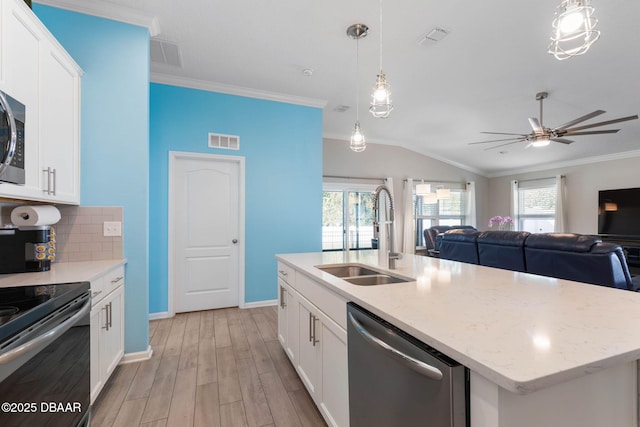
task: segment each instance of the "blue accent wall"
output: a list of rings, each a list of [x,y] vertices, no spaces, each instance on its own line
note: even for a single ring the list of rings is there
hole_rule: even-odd
[[[322,109],[152,83],[150,91],[150,285],[150,312],[166,312],[168,308],[168,238],[168,171],[169,151],[179,151],[242,156],[246,158],[245,169],[245,302],[253,302],[277,299],[277,274],[275,254],[284,253],[321,251],[322,193]],[[211,149],[207,146],[209,132],[236,135],[240,136],[240,150]]]
[[[144,351],[148,348],[148,294],[149,154],[149,32],[144,28],[55,8],[34,4],[32,9],[86,73],[82,77],[81,142],[81,204],[88,206],[122,206],[124,211],[124,254],[127,259],[125,294],[125,353]]]

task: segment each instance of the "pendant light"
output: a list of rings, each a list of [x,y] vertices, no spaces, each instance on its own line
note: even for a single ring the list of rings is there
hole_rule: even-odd
[[[598,20],[593,16],[594,8],[590,6],[590,0],[563,0],[557,8],[553,25],[553,30],[549,47],[548,52],[554,55],[558,60],[562,60],[572,57],[584,54],[590,47],[600,37],[600,31],[595,30]]]
[[[380,66],[380,71],[377,75],[373,90],[371,97],[371,101],[369,110],[374,117],[379,118],[384,118],[388,117],[393,109],[393,106],[391,100],[391,92],[390,85],[387,83],[385,75],[382,68],[382,47],[383,43],[382,28],[382,0],[379,1],[380,7],[380,26],[379,30],[380,38],[380,58],[379,62]]]
[[[350,147],[353,152],[363,152],[366,148],[366,141],[361,129],[359,121],[359,99],[358,95],[359,77],[359,39],[366,37],[368,33],[368,27],[363,24],[354,24],[347,29],[347,35],[351,38],[356,40],[356,120],[350,140]]]

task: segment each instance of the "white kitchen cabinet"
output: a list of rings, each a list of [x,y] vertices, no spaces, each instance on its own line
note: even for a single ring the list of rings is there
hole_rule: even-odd
[[[25,133],[25,185],[0,183],[0,197],[74,204],[79,204],[80,160],[80,87],[81,69],[22,0],[0,0],[0,89],[24,104],[26,108]]]
[[[297,293],[283,280],[279,277],[278,281],[279,289],[279,296],[278,317],[283,320],[278,322],[278,337],[282,346],[290,360],[295,364],[298,357],[298,308]]]
[[[122,266],[109,272],[103,276],[91,282],[92,296],[92,308],[90,316],[91,328],[91,402],[93,403],[122,358],[124,353],[124,267]]]
[[[278,311],[278,331],[279,339],[302,381],[328,424],[332,426],[349,426],[348,397],[348,373],[346,315],[346,300],[285,264],[279,263],[278,268],[279,275],[278,279],[280,307]]]

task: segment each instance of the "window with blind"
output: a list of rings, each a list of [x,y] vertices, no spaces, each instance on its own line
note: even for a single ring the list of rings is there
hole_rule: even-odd
[[[461,188],[450,188],[450,194],[449,198],[435,201],[435,203],[429,203],[426,197],[420,196],[414,194],[414,207],[416,226],[416,247],[425,246],[424,237],[424,230],[437,225],[465,225],[466,205],[467,198],[465,189]],[[432,184],[433,189],[438,184]]]
[[[514,202],[517,204],[514,206],[515,220],[518,230],[534,233],[540,233],[553,232],[555,227],[556,203],[556,178],[547,178],[534,180],[514,181]]]

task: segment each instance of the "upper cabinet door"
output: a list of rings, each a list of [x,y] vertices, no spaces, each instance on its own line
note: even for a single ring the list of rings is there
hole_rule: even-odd
[[[0,88],[26,106],[25,134],[25,185],[0,183],[0,197],[74,204],[80,204],[80,80],[82,72],[79,67],[22,0],[0,0]]]
[[[79,176],[80,160],[79,131],[80,79],[77,71],[69,61],[53,49],[42,50],[42,72],[40,76],[40,168],[41,186],[43,194],[48,199],[60,202],[73,203],[79,203]]]

